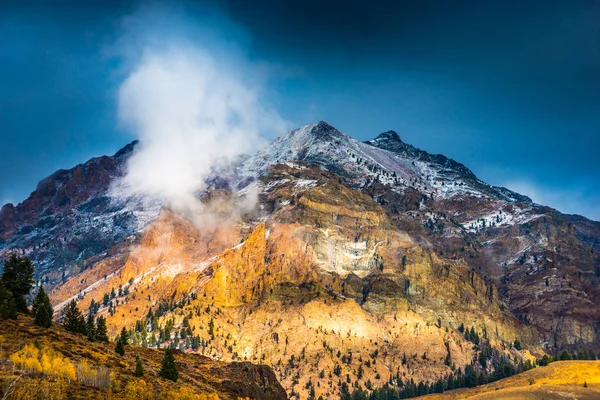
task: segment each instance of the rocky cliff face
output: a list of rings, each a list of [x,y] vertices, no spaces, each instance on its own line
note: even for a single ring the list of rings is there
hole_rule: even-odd
[[[340,381],[349,379],[364,387],[375,387],[405,379],[432,380],[472,361],[474,348],[459,331],[460,326],[472,327],[498,350],[520,360],[565,346],[598,348],[600,341],[600,256],[596,248],[596,223],[532,203],[528,197],[481,182],[466,166],[440,155],[432,155],[403,142],[395,132],[387,132],[368,142],[359,142],[322,122],[295,130],[273,142],[268,148],[218,172],[209,190],[201,195],[216,223],[201,227],[159,205],[114,195],[129,150],[107,159],[107,168],[92,159],[86,171],[98,168],[110,179],[94,179],[96,186],[70,184],[78,167],[53,179],[54,194],[43,197],[38,193],[18,207],[5,206],[0,214],[4,251],[16,248],[38,261],[41,276],[48,276],[56,309],[75,297],[85,310],[92,299],[104,304],[99,312],[108,315],[112,335],[125,326],[135,328],[134,341],[151,346],[159,342],[227,361],[258,361],[270,364],[290,395],[335,395]],[[48,247],[71,242],[87,232],[104,238],[103,246],[87,246],[79,261],[62,262]],[[251,212],[230,212],[253,193],[259,196]],[[55,225],[23,234],[23,227],[35,225],[50,217]],[[74,276],[56,285],[61,268]],[[508,346],[517,338],[527,350],[520,352]],[[122,217],[128,221],[123,229],[107,222]],[[44,247],[31,246],[40,238],[50,244]],[[64,205],[59,193],[71,193]],[[99,225],[82,223],[81,215]],[[73,261],[74,251],[63,256]],[[85,182],[85,172],[77,182]]]

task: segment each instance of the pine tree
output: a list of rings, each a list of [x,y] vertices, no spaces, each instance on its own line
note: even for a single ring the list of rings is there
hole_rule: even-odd
[[[96,340],[103,342],[108,343],[109,339],[107,333],[106,319],[102,316],[101,316],[97,318],[96,325]]]
[[[95,322],[92,313],[89,313],[86,320],[86,332],[88,339],[88,340],[93,341],[92,342],[96,340],[97,332]]]
[[[100,303],[94,301],[96,300],[92,299],[89,306],[88,311],[94,317],[98,312],[100,307]]]
[[[214,339],[214,322],[212,318],[211,318],[208,325],[208,332],[210,336]]]
[[[117,339],[118,340],[122,342],[124,346],[128,344],[129,342],[129,334],[126,329],[127,328],[123,327],[119,336]]]
[[[520,351],[521,349],[521,345],[519,340],[517,338],[514,342],[514,345],[513,345],[515,349]]]
[[[174,356],[171,350],[167,348],[164,355],[159,375],[163,378],[171,380],[175,382],[178,380],[179,375],[175,361]]]
[[[118,354],[122,356],[124,356],[125,352],[123,342],[122,342],[119,337],[117,341],[116,340],[115,352]]]
[[[142,361],[139,355],[136,355],[136,364],[135,375],[139,377],[143,376],[144,374],[144,370],[143,366]]]
[[[77,306],[76,300],[73,300],[67,305],[64,316],[63,325],[65,329],[71,332],[81,334],[86,334],[85,324],[85,320],[81,312]]]
[[[1,279],[0,282],[0,319],[8,319],[6,318],[17,319],[17,310],[14,298],[11,292],[6,289]]]
[[[30,260],[26,257],[20,257],[13,254],[4,261],[4,265],[2,277],[2,281],[5,287],[13,296],[16,307],[18,312],[28,313],[26,298],[33,286],[34,280],[33,281],[34,268]]]
[[[50,327],[52,323],[53,313],[53,309],[49,299],[42,286],[40,286],[32,305],[32,312],[34,316],[36,325],[46,328]]]

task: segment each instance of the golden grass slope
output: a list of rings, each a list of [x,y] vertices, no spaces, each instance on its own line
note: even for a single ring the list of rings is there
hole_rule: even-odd
[[[244,363],[223,363],[203,356],[176,352],[175,357],[179,373],[179,380],[174,382],[158,377],[164,351],[128,345],[125,349],[126,353],[121,357],[115,353],[113,341],[107,344],[88,341],[86,337],[66,332],[62,327],[55,325],[48,329],[35,326],[31,317],[20,315],[17,320],[0,320],[0,399],[116,399],[184,399],[205,400],[250,398],[267,400],[287,399],[285,392],[276,379],[274,374],[268,367]],[[145,374],[141,377],[135,376],[135,364],[136,354],[141,357]],[[5,398],[7,392],[13,393]]]
[[[560,361],[519,374],[493,383],[469,389],[460,389],[447,392],[443,394],[430,395],[422,398],[430,400],[465,399],[482,400],[548,400],[571,399],[585,400],[600,399],[600,361]]]

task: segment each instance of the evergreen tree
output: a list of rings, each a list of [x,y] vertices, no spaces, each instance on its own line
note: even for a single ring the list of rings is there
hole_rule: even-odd
[[[118,354],[122,356],[124,356],[125,352],[123,342],[122,342],[119,337],[117,341],[116,340],[115,352]]]
[[[562,361],[565,360],[571,360],[573,359],[572,356],[567,350],[563,350],[560,354],[558,358],[558,359]]]
[[[174,356],[171,349],[167,348],[164,355],[159,375],[163,378],[171,380],[175,382],[178,380],[179,375],[175,361]]]
[[[117,339],[117,340],[121,341],[123,345],[127,345],[129,342],[129,334],[126,329],[127,328],[123,327],[119,336]]]
[[[109,339],[107,333],[106,319],[102,316],[101,316],[97,318],[96,325],[96,340],[103,342],[108,343]]]
[[[94,317],[98,312],[100,307],[100,303],[94,301],[96,300],[92,299],[89,306],[88,311]]]
[[[136,355],[136,364],[135,375],[139,377],[143,376],[144,374],[144,370],[143,366],[142,361],[139,355]]]
[[[34,280],[33,281],[34,268],[30,260],[26,257],[20,257],[13,254],[4,261],[4,265],[2,277],[2,281],[5,287],[13,296],[17,311],[25,313],[28,313],[26,298],[33,286]]]
[[[517,339],[515,339],[513,346],[515,349],[520,351],[521,349],[521,345],[519,340]]]
[[[92,313],[89,313],[86,320],[86,332],[88,339],[88,340],[93,341],[92,342],[96,340],[97,332],[95,322]]]
[[[6,318],[17,319],[17,310],[14,298],[11,292],[6,289],[1,279],[0,282],[0,319],[8,319]]]
[[[34,316],[36,325],[46,328],[50,327],[52,323],[53,313],[53,309],[49,299],[42,286],[40,286],[32,305],[32,312]]]
[[[65,312],[63,322],[63,326],[69,331],[75,333],[82,334],[86,334],[85,320],[80,310],[79,309],[75,300],[72,300],[67,306]]]
[[[211,318],[208,325],[208,332],[210,336],[214,339],[214,322],[212,318]]]

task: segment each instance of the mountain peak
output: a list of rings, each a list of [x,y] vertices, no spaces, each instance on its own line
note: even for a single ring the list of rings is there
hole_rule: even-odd
[[[117,151],[114,155],[115,158],[121,158],[127,156],[138,146],[139,142],[138,140],[134,140],[126,145],[122,148]]]
[[[398,142],[403,142],[398,134],[398,133],[392,130],[388,130],[388,131],[382,133],[377,136],[374,140],[392,140]]]
[[[320,130],[337,130],[337,129],[326,122],[321,120],[315,124],[314,123],[314,128],[316,128]]]
[[[320,121],[315,124],[309,125],[311,134],[315,135],[317,137],[324,137],[322,138],[331,137],[342,136],[343,134],[337,129],[324,121]]]

